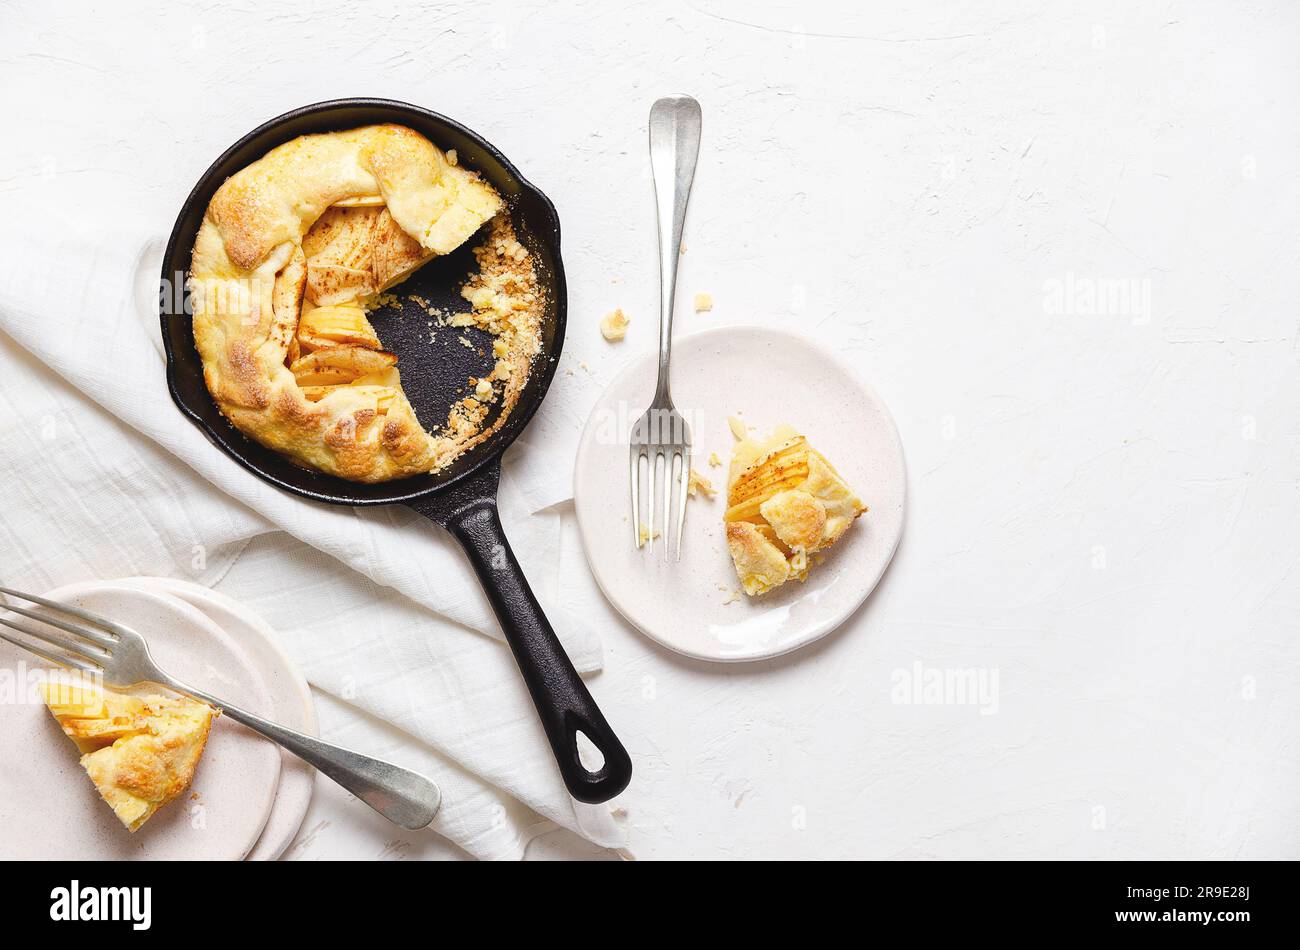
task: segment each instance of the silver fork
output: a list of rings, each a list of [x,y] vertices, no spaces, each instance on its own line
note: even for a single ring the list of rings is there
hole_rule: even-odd
[[[426,777],[396,765],[335,746],[321,740],[274,723],[176,680],[157,666],[141,633],[86,610],[0,586],[0,593],[31,602],[85,622],[90,628],[57,616],[17,606],[0,596],[0,609],[67,632],[71,637],[2,616],[0,623],[51,646],[45,648],[0,630],[0,638],[52,663],[103,679],[107,686],[124,688],[147,682],[161,685],[221,708],[222,712],[303,759],[393,822],[409,830],[428,827],[440,805],[440,789]]]
[[[699,150],[702,124],[700,104],[687,95],[660,98],[652,107],[649,122],[649,146],[656,198],[660,267],[660,326],[658,380],[652,404],[632,427],[630,441],[630,478],[634,543],[639,549],[643,543],[641,525],[647,523],[648,543],[653,551],[655,532],[655,485],[658,460],[664,459],[663,535],[666,561],[671,551],[671,526],[675,522],[678,560],[680,556],[691,459],[691,434],[685,419],[676,411],[669,392],[672,327],[677,274],[686,210]],[[642,519],[639,486],[642,459],[647,460],[648,496],[647,517]]]

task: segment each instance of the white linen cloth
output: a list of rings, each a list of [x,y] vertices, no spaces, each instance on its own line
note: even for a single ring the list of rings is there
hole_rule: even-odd
[[[154,574],[185,578],[212,585],[264,615],[313,686],[359,712],[394,724],[410,736],[409,746],[369,751],[430,771],[445,793],[434,828],[473,855],[488,858],[520,857],[530,836],[556,823],[610,848],[623,839],[608,807],[581,805],[567,795],[524,687],[484,595],[462,553],[444,532],[403,507],[355,509],[309,503],[261,482],[214,447],[175,407],[168,393],[155,308],[161,242],[141,227],[134,239],[123,235],[123,215],[94,214],[88,220],[112,221],[112,234],[34,227],[5,249],[0,304],[0,477],[8,495],[0,510],[0,575],[9,586],[36,592],[70,581]],[[601,666],[600,640],[553,602],[558,516],[543,509],[569,496],[571,459],[520,443],[507,454],[500,503],[512,545],[580,672]]]

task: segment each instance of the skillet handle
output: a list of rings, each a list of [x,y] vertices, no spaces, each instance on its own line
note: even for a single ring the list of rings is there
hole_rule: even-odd
[[[504,534],[495,498],[500,462],[492,461],[483,471],[467,478],[468,486],[453,486],[426,501],[409,502],[413,508],[447,528],[462,545],[492,605],[525,680],[569,792],[577,800],[593,804],[607,801],[626,789],[633,773],[630,758],[578,675],[531,590]],[[599,770],[591,773],[579,760],[577,736],[580,730],[605,758]]]

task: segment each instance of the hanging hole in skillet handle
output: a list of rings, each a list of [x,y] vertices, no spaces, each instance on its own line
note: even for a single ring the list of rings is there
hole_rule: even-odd
[[[566,786],[576,800],[592,803],[607,801],[625,788],[631,778],[631,764],[626,751],[603,718],[599,724],[576,721],[578,717],[570,716],[571,723],[568,733],[571,755],[557,757]],[[596,716],[601,714],[591,703]]]
[[[597,775],[603,767],[605,760],[602,752],[580,728],[576,732],[575,740],[580,764],[592,775]]]

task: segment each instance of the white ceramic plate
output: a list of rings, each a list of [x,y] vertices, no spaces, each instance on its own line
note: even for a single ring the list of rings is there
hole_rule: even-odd
[[[313,698],[306,680],[274,641],[274,632],[262,617],[230,598],[195,583],[167,578],[142,577],[123,580],[120,584],[179,598],[202,612],[234,640],[260,672],[270,694],[275,722],[311,735],[317,735],[317,721]],[[315,769],[287,751],[281,750],[281,769],[278,790],[264,829],[256,844],[247,856],[248,860],[274,860],[283,853],[296,836],[310,803],[316,776]]]
[[[906,476],[901,441],[890,413],[877,394],[837,357],[795,334],[759,328],[727,327],[674,340],[671,385],[674,402],[692,428],[693,467],[712,481],[718,493],[712,501],[700,496],[689,501],[680,561],[665,561],[663,540],[652,550],[634,548],[630,508],[628,431],[650,402],[654,390],[657,355],[647,354],[628,368],[603,392],[583,432],[575,469],[575,506],[587,559],[603,593],[629,622],[658,642],[682,654],[706,660],[741,661],[779,656],[825,635],[849,617],[875,587],[899,545],[904,519]],[[827,458],[870,507],[803,583],[790,582],[765,596],[723,602],[740,586],[725,544],[721,519],[725,506],[726,468],[734,441],[726,419],[736,414],[760,437],[782,422],[796,427]],[[722,467],[708,466],[711,451],[722,460]]]
[[[105,860],[144,859],[239,859],[250,853],[262,833],[278,789],[281,759],[277,747],[224,716],[215,722],[190,791],[155,814],[137,833],[128,833],[103,802],[79,764],[77,751],[33,692],[22,688],[0,707],[0,760],[7,764],[0,778],[0,828],[4,829],[0,850],[6,858]],[[264,715],[272,715],[272,699],[255,666],[222,630],[196,609],[176,599],[113,585],[88,583],[62,587],[45,595],[85,608],[127,624],[144,634],[159,665],[180,679]],[[7,643],[0,643],[0,670],[25,673],[48,665]]]

